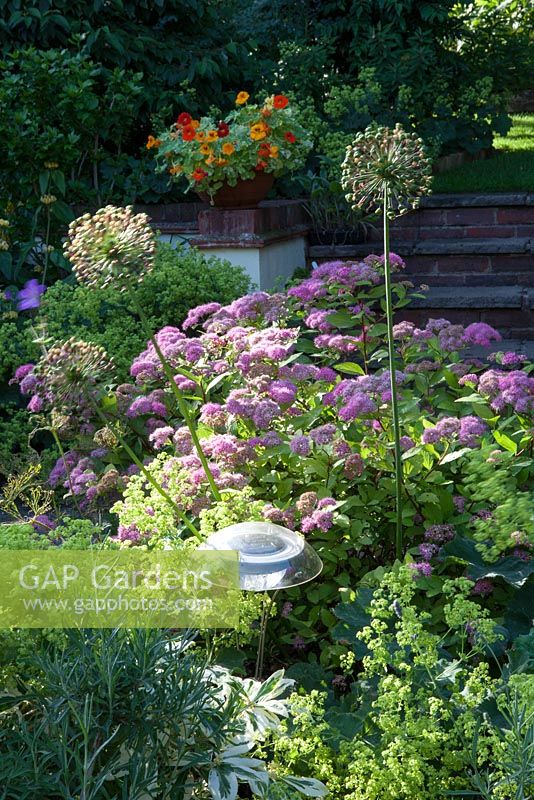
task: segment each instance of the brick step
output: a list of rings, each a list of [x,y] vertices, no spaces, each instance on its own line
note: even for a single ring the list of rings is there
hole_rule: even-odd
[[[500,207],[494,206],[439,208],[433,208],[423,207],[408,213],[394,221],[391,226],[393,231],[406,228],[420,228],[436,226],[489,226],[528,225],[534,224],[534,205],[530,206],[516,206]]]
[[[421,242],[425,240],[470,240],[475,241],[493,239],[521,239],[525,238],[531,240],[531,248],[534,237],[534,221],[532,224],[486,225],[467,225],[463,226],[455,225],[447,226],[443,224],[437,225],[430,225],[402,227],[393,227],[392,232],[393,238],[400,242]],[[369,231],[369,241],[382,241],[382,232],[378,228],[374,228]]]
[[[411,305],[416,308],[474,308],[478,309],[493,308],[522,308],[524,304],[529,302],[531,293],[534,304],[534,291],[527,293],[519,286],[503,286],[494,288],[452,287],[432,287],[425,293],[425,297],[413,299]]]
[[[487,287],[443,287],[433,286],[422,298],[416,299],[402,313],[402,317],[417,324],[423,324],[431,317],[437,318],[444,317],[455,323],[467,325],[473,322],[484,322],[498,329],[504,336],[519,340],[530,340],[534,338],[534,291],[517,286]]]
[[[534,193],[522,192],[514,193],[435,193],[421,199],[421,208],[459,208],[482,207],[523,206],[534,206]]]

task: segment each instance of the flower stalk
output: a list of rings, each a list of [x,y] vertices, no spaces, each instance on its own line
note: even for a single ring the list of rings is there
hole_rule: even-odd
[[[396,505],[396,515],[395,544],[396,558],[401,560],[403,548],[402,508],[403,471],[400,438],[400,427],[396,378],[395,355],[393,329],[392,285],[391,278],[390,245],[389,194],[387,184],[383,191],[383,210],[384,267],[386,296],[386,311],[388,335],[388,355],[390,375],[392,418],[394,442],[395,491]]]
[[[140,304],[133,287],[128,286],[129,295],[143,326],[147,339],[151,342],[160,361],[166,377],[169,382],[171,390],[175,396],[179,410],[188,428],[196,451],[201,463],[214,498],[219,501],[221,496],[210,468],[205,454],[202,448],[194,422],[191,417],[187,403],[181,391],[177,385],[172,367],[164,355],[157,341],[156,337],[150,330],[147,319]]]

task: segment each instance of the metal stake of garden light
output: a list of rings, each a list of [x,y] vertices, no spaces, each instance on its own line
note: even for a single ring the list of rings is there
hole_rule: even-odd
[[[236,550],[239,555],[240,579],[240,588],[246,591],[261,592],[274,592],[264,604],[260,624],[260,634],[254,679],[260,680],[262,674],[267,626],[272,605],[279,591],[286,588],[291,588],[311,581],[321,573],[323,565],[321,560],[315,551],[300,534],[278,525],[268,522],[246,522],[230,526],[210,535],[203,546],[208,549],[225,550]]]

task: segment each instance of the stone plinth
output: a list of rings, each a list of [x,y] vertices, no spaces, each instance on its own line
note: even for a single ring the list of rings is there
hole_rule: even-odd
[[[262,290],[279,289],[298,267],[304,267],[306,262],[306,237],[308,229],[304,210],[300,201],[279,200],[262,202],[257,208],[241,209],[212,208],[201,210],[198,215],[198,234],[190,238],[190,244],[235,264],[243,266],[256,286]]]

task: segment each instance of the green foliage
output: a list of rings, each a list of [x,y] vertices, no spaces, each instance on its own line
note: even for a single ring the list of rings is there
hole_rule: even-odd
[[[519,51],[510,35],[510,28],[505,11],[491,17],[484,10],[476,9],[465,0],[461,2],[434,0],[422,2],[387,0],[317,3],[311,0],[298,5],[282,0],[268,3],[258,0],[243,13],[249,29],[259,40],[275,32],[279,50],[272,57],[284,89],[298,87],[296,92],[318,112],[317,150],[338,162],[344,138],[364,129],[372,120],[388,126],[399,122],[407,129],[414,128],[435,151],[449,152],[464,148],[473,152],[490,145],[493,130],[505,131],[509,123],[505,111],[504,95],[514,87],[518,89],[529,69],[526,47]],[[489,32],[498,39],[499,63],[493,61],[493,43]],[[473,32],[474,18],[478,21],[483,44]]]
[[[31,47],[6,53],[0,64],[3,76],[0,92],[0,102],[3,112],[0,122],[0,134],[5,152],[0,167],[0,214],[9,223],[6,240],[10,250],[1,254],[0,270],[6,284],[20,284],[26,278],[37,273],[53,278],[68,271],[68,264],[61,255],[61,237],[73,214],[65,199],[70,203],[93,199],[98,202],[113,195],[113,180],[106,180],[111,162],[118,169],[125,168],[123,152],[131,118],[136,116],[141,89],[140,75],[117,68],[106,73],[83,53],[70,53],[66,50],[40,51]]]
[[[476,518],[473,522],[473,537],[477,543],[477,549],[487,561],[492,562],[507,551],[516,548],[523,553],[534,546],[534,493],[525,482],[526,475],[523,471],[523,465],[515,459],[514,441],[506,438],[513,451],[498,451],[491,457],[487,451],[478,452],[470,459],[466,470],[465,487],[466,494],[474,501],[492,509],[489,518]],[[503,434],[496,432],[497,442]]]
[[[242,269],[219,259],[205,256],[197,250],[184,246],[176,248],[164,243],[158,243],[155,269],[145,277],[136,292],[152,330],[158,330],[167,325],[178,325],[185,317],[189,309],[199,304],[216,301],[226,303],[246,292],[250,284]],[[42,313],[50,340],[59,341],[74,335],[87,341],[102,345],[115,360],[120,378],[125,379],[133,358],[146,346],[146,338],[135,313],[119,290],[111,288],[96,292],[90,288],[63,282],[51,287],[43,300]],[[29,325],[25,328],[27,339],[31,336]]]
[[[1,777],[5,800],[28,800],[37,796],[45,800],[71,800],[72,796],[93,800],[151,797],[157,800],[189,797],[236,800],[239,785],[247,785],[263,798],[269,788],[288,782],[309,797],[324,797],[325,791],[318,781],[284,777],[272,781],[263,762],[248,755],[258,741],[277,728],[288,704],[280,699],[290,684],[279,671],[262,684],[233,677],[221,667],[210,667],[205,658],[191,648],[191,640],[158,630],[98,631],[69,631],[63,647],[28,656],[20,668],[32,677],[28,685],[20,681],[20,691],[3,694],[0,719]]]
[[[446,634],[434,630],[432,614],[423,610],[409,568],[398,566],[385,575],[363,607],[367,615],[367,623],[356,622],[351,634],[367,647],[356,682],[349,686],[350,677],[337,676],[337,685],[326,673],[316,677],[317,689],[307,694],[292,695],[292,717],[282,736],[276,735],[273,747],[274,765],[322,777],[336,800],[440,800],[450,794],[469,797],[470,781],[487,773],[495,794],[481,796],[514,800],[528,797],[533,788],[532,739],[534,728],[532,642],[521,636],[510,654],[509,663],[492,674],[485,647],[493,645],[498,637],[488,613],[467,597],[471,584],[464,580],[446,583]],[[341,686],[341,696],[333,690]]]
[[[229,87],[233,88],[240,83],[243,73],[243,60],[246,54],[233,3],[206,3],[201,0],[159,0],[155,3],[144,0],[97,0],[89,4],[81,0],[8,0],[2,5],[0,28],[4,33],[4,49],[32,44],[43,50],[54,48],[68,48],[75,52],[83,48],[85,55],[109,73],[116,69],[142,72],[144,113],[160,111],[172,103],[182,105],[191,88],[198,97],[199,108],[209,105]]]

